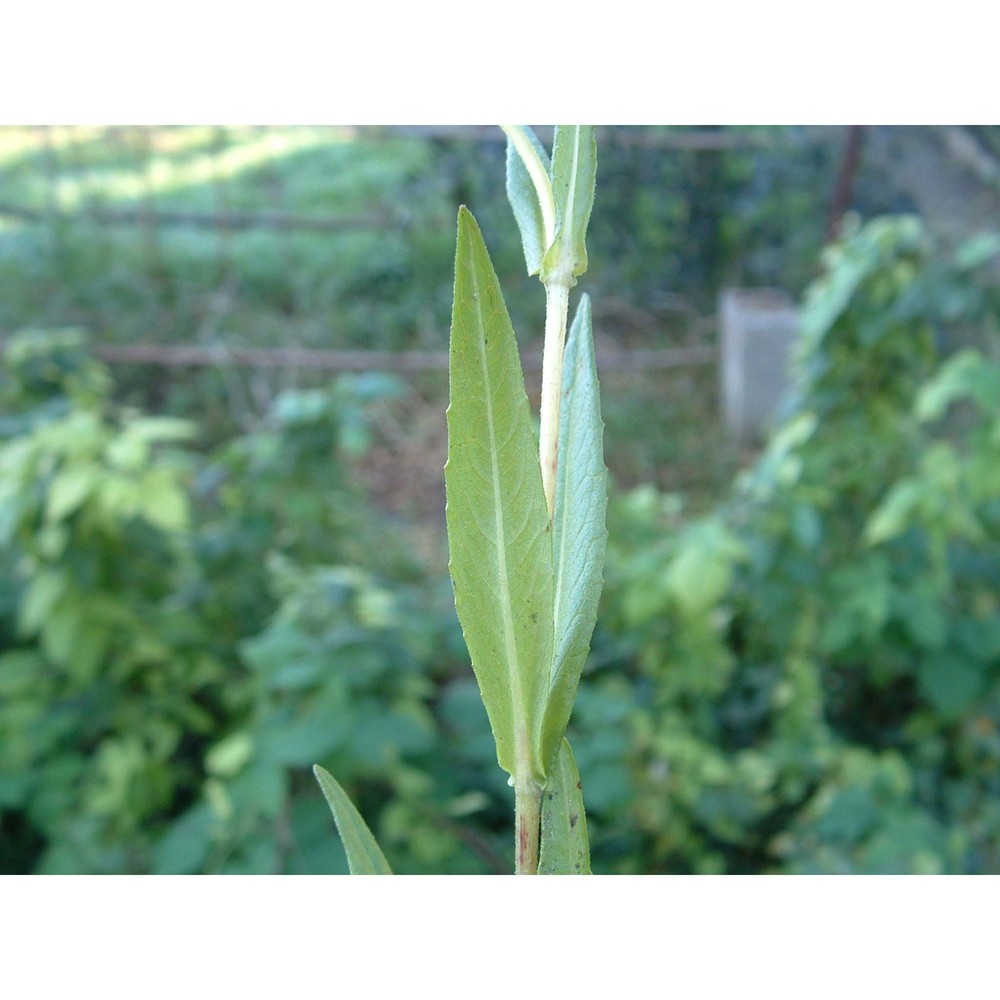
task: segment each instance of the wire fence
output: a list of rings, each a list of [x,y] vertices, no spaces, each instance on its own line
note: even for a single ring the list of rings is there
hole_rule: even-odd
[[[301,238],[334,239],[345,234],[407,233],[416,217],[410,206],[367,201],[364,208],[344,211],[303,210],[299,178],[287,169],[288,156],[322,144],[362,138],[374,142],[417,138],[450,147],[459,142],[494,148],[505,141],[499,129],[473,126],[323,127],[293,130],[264,127],[129,127],[39,126],[33,129],[0,129],[0,227],[30,226],[47,235],[56,265],[38,299],[48,306],[67,296],[61,274],[57,270],[61,244],[74,234],[94,234],[95,259],[116,233],[125,232],[138,243],[136,266],[120,279],[131,299],[147,299],[150,308],[133,324],[140,332],[122,330],[119,317],[101,311],[100,288],[90,293],[93,309],[72,300],[64,311],[68,318],[99,329],[100,354],[107,360],[169,367],[229,365],[261,369],[295,366],[322,371],[380,369],[404,372],[444,368],[447,360],[440,350],[322,350],[304,324],[281,331],[294,345],[274,347],[270,337],[224,330],[218,314],[232,308],[235,237],[256,232],[272,238],[267,251],[280,278],[264,276],[276,289],[277,311],[299,315],[317,311],[293,275],[300,268]],[[697,153],[770,148],[786,143],[841,144],[848,133],[839,128],[767,129],[601,127],[601,145]],[[714,364],[715,352],[710,343],[697,342],[662,351],[604,351],[602,365],[642,370]],[[177,247],[200,234],[215,235],[207,251],[202,235],[196,274],[159,294]],[[234,183],[234,175],[250,165],[256,174],[257,202],[249,205],[245,185]],[[424,330],[425,343],[442,343],[442,330]],[[0,314],[0,337],[12,329]],[[529,369],[541,362],[529,355],[525,364]],[[330,294],[313,295],[327,305]]]
[[[433,187],[462,181],[419,182],[403,200],[380,197],[380,173],[414,146],[432,148],[431,166],[480,154],[502,160],[503,135],[497,128],[398,127],[233,128],[40,126],[32,129],[0,129],[0,313],[0,340],[24,325],[82,325],[94,333],[95,350],[107,363],[127,367],[145,402],[165,399],[181,378],[213,378],[183,392],[203,407],[219,392],[231,422],[246,429],[261,421],[278,393],[341,372],[387,371],[404,375],[414,388],[408,430],[425,426],[429,450],[437,456],[443,374],[447,368],[447,304],[405,297],[416,282],[406,269],[433,255],[419,240],[436,199],[449,209],[465,193]],[[595,315],[598,361],[609,398],[608,427],[627,480],[653,480],[670,489],[722,478],[727,468],[711,469],[705,459],[705,422],[717,418],[715,318],[664,292],[654,309],[603,296]],[[844,129],[775,130],[602,128],[600,146],[699,156],[845,141]],[[317,176],[314,152],[361,141],[383,150],[368,175]],[[372,349],[331,334],[331,319],[378,331],[383,343]],[[522,357],[531,392],[542,364],[537,345],[527,344]],[[412,438],[385,465],[415,482],[420,472],[405,465]],[[451,249],[436,265],[449,284]],[[639,447],[634,434],[639,425],[656,443]],[[396,344],[386,343],[391,328],[405,331]],[[367,311],[351,313],[364,299]]]

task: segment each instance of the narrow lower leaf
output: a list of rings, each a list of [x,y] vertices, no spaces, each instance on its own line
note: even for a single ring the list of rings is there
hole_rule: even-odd
[[[544,186],[547,182],[549,189],[546,193],[551,202],[550,162],[548,154],[531,129],[519,126],[512,126],[506,130],[508,135],[506,184],[508,197],[520,231],[528,274],[533,275],[539,272],[544,254],[550,242],[546,235],[545,215],[536,183],[532,178],[522,153],[518,151],[518,145],[529,147],[526,151],[529,156],[532,149],[537,156],[536,171],[545,175]],[[551,224],[554,229],[554,205],[549,205],[549,212],[553,216]],[[520,141],[516,144],[514,140],[515,135]]]
[[[595,128],[591,126],[557,126],[554,137],[551,173],[556,212],[556,235],[554,244],[546,250],[541,270],[543,281],[567,268],[570,276],[575,277],[585,272],[588,264],[585,239],[595,195],[597,158]]]
[[[543,756],[547,769],[559,752],[596,622],[602,585],[606,541],[607,475],[603,455],[603,427],[593,343],[590,300],[583,295],[568,338],[564,362],[553,536],[555,585],[554,606],[554,650],[549,698],[543,728]]]
[[[315,765],[314,773],[330,807],[344,847],[351,875],[392,875],[392,871],[375,838],[340,784],[324,768]]]
[[[496,742],[499,764],[510,773],[542,782],[541,725],[547,696],[553,641],[553,579],[551,534],[528,403],[514,333],[481,233],[471,214],[463,208],[459,214],[455,291],[450,353],[450,402],[448,412],[448,460],[445,468],[450,566],[458,614]]]
[[[556,763],[543,794],[540,855],[538,873],[551,875],[570,874],[591,874],[589,843],[580,777],[569,742],[563,738]]]

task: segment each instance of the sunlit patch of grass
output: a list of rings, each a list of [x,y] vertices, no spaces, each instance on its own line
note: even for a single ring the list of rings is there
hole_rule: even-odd
[[[170,193],[182,188],[233,179],[242,173],[289,154],[328,145],[343,139],[325,129],[290,129],[285,131],[257,134],[235,144],[229,136],[225,149],[208,150],[183,161],[161,155],[152,157],[143,172],[137,172],[134,167],[104,172],[85,178],[64,178],[56,188],[58,204],[65,209],[77,208],[85,199],[99,198],[109,202],[135,200],[154,194]]]
[[[94,126],[7,126],[0,129],[0,166],[4,166],[11,161],[27,154],[39,152],[47,147],[56,151],[77,144],[98,139],[107,131],[104,127]]]

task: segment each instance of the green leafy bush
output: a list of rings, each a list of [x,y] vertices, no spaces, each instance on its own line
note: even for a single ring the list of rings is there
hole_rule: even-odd
[[[218,705],[213,692],[226,673],[186,599],[193,573],[187,486],[193,456],[184,448],[194,429],[184,421],[117,413],[106,402],[107,375],[83,353],[79,337],[31,334],[12,341],[4,390],[11,405],[28,404],[18,417],[22,431],[0,444],[0,554],[5,571],[3,649],[0,653],[0,741],[6,749],[0,767],[2,809],[18,811],[43,851],[39,871],[141,870],[152,826],[187,789],[197,770],[196,744],[215,724]]]
[[[360,773],[408,804],[426,799],[427,774],[444,771],[442,729],[430,712],[432,685],[426,664],[436,659],[445,677],[451,667],[445,636],[454,619],[441,612],[436,589],[424,587],[416,561],[364,504],[345,469],[350,457],[367,448],[369,403],[400,391],[396,382],[375,376],[342,379],[328,388],[279,396],[267,425],[204,455],[192,448],[198,434],[189,423],[125,410],[110,401],[112,381],[78,334],[36,332],[14,338],[7,351],[2,392],[8,409],[0,451],[0,560],[5,571],[0,596],[0,849],[5,869],[69,872],[335,870],[339,861],[328,834],[328,813],[317,788],[294,777],[318,756],[352,779]],[[401,849],[419,852],[419,836],[403,832]],[[446,838],[433,852],[462,853]],[[402,767],[404,755],[421,761]]]
[[[700,871],[956,872],[989,870],[998,846],[996,721],[1000,702],[1000,634],[996,612],[1000,562],[997,519],[997,364],[976,353],[961,353],[939,366],[939,344],[997,314],[997,293],[978,267],[995,247],[965,248],[958,264],[938,265],[918,221],[906,218],[871,222],[828,252],[826,274],[811,288],[803,309],[797,388],[782,425],[756,466],[740,480],[730,502],[711,518],[685,523],[676,503],[642,490],[618,501],[610,531],[608,627],[617,636],[649,690],[649,703],[634,712],[637,794],[634,811],[654,868]],[[966,403],[964,414],[949,413],[949,406]]]

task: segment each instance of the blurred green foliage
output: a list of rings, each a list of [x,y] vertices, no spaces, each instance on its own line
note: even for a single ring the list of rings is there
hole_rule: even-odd
[[[84,352],[80,336],[30,333],[14,339],[8,348],[3,394],[8,414],[0,457],[0,552],[4,571],[0,711],[0,800],[22,817],[23,851],[44,848],[38,871],[129,870],[142,853],[149,820],[167,810],[177,795],[189,794],[195,773],[188,748],[216,726],[218,707],[213,691],[226,673],[202,621],[190,613],[190,587],[195,568],[187,539],[192,516],[186,486],[191,460],[182,447],[194,429],[184,421],[116,413],[107,405],[108,374]],[[10,847],[4,853],[4,868],[25,864]]]
[[[389,526],[372,524],[345,475],[343,457],[365,446],[364,406],[399,389],[388,379],[344,378],[325,390],[285,394],[275,401],[272,425],[204,454],[193,449],[194,428],[186,422],[124,411],[108,399],[112,380],[76,333],[28,332],[9,343],[2,389],[7,415],[0,453],[0,537],[5,582],[0,591],[0,723],[3,868],[45,871],[265,871],[337,868],[324,805],[306,782],[313,808],[295,799],[295,775],[319,758],[348,776],[379,777],[388,788],[422,784],[415,765],[402,766],[402,755],[424,751],[436,731],[427,706],[433,687],[423,672],[449,625],[432,592],[415,592],[413,563]],[[382,588],[373,573],[393,565],[396,589]],[[367,553],[365,571],[342,561]]]
[[[347,870],[309,766],[318,761],[344,777],[398,871],[504,872],[510,792],[496,766],[485,715],[466,662],[446,583],[422,569],[404,540],[351,484],[350,460],[366,446],[366,408],[400,388],[392,379],[350,379],[277,398],[266,427],[204,450],[189,422],[128,412],[112,401],[110,376],[73,332],[22,334],[8,345],[3,383],[0,627],[0,854],[6,871],[317,872]],[[584,783],[597,872],[979,872],[1000,865],[1000,415],[1000,365],[973,347],[939,354],[953,332],[991,331],[1000,303],[987,266],[998,250],[995,240],[964,247],[956,263],[937,260],[916,219],[871,222],[828,251],[825,275],[806,296],[796,390],[766,451],[714,513],[691,517],[680,498],[643,487],[614,498],[604,610],[570,729]]]
[[[984,265],[999,249],[993,239],[961,250],[957,265],[937,261],[916,218],[875,220],[827,252],[826,273],[811,289],[804,304],[797,384],[781,427],[720,511],[693,522],[684,518],[679,501],[644,488],[620,499],[611,526],[606,624],[648,686],[633,715],[634,816],[651,870],[914,873],[995,871],[997,867],[1000,694],[1000,485],[997,460],[1000,365],[970,348],[939,363],[938,347],[957,326],[994,334],[1000,296]]]
[[[540,351],[544,306],[537,279],[527,277],[504,189],[504,141],[457,136],[430,138],[384,128],[173,127],[0,127],[0,336],[28,327],[88,329],[96,344],[193,344],[218,352],[219,364],[202,368],[116,365],[115,396],[145,411],[185,417],[199,423],[205,443],[217,444],[266,416],[274,396],[289,386],[322,388],[322,372],[228,367],[227,350],[251,347],[446,349],[453,279],[455,211],[467,204],[484,226],[522,346]],[[674,131],[666,126],[613,131],[601,148],[600,193],[591,222],[590,278],[599,346],[666,347],[709,342],[717,292],[723,284],[776,285],[798,294],[813,277],[842,150],[838,134],[790,126],[717,129],[724,142],[717,150],[658,147]],[[738,462],[714,410],[714,371],[708,367],[608,373],[603,381],[610,467],[619,481],[718,496]],[[862,163],[855,187],[855,205],[867,214],[905,207],[905,201]],[[222,218],[240,214],[265,220],[251,227],[223,225]],[[424,392],[446,407],[445,378],[439,377]],[[278,217],[319,221],[326,229],[281,225]]]
[[[10,129],[0,129],[0,329],[85,327],[99,343],[197,344],[219,349],[277,345],[311,348],[446,349],[453,278],[455,210],[466,203],[491,234],[490,253],[509,285],[508,302],[519,335],[540,345],[544,309],[537,279],[527,277],[504,189],[504,143],[458,137],[433,139],[376,129],[207,127]],[[839,145],[800,128],[731,129],[753,140],[740,147],[698,151],[656,147],[661,128],[638,129],[638,140],[601,146],[601,192],[591,224],[591,285],[596,308],[595,327],[604,338],[656,347],[705,339],[697,318],[713,311],[722,283],[775,284],[797,293],[812,279],[840,154]],[[696,373],[696,391],[675,392],[666,432],[639,443],[629,402],[663,396],[662,386],[648,379],[613,388],[625,416],[613,425],[621,474],[636,482],[660,468],[684,468],[687,479],[701,486],[700,434],[686,429],[713,419],[698,401],[712,391]],[[145,366],[119,367],[115,393],[144,409],[190,417],[217,440],[249,425],[233,404],[233,385],[247,381],[243,373],[204,369],[170,370],[153,379]],[[323,220],[326,229],[210,224],[233,214]],[[888,208],[886,196],[861,177],[858,203],[867,213]],[[202,224],[160,223],[157,216],[201,214]],[[707,485],[717,491],[732,463],[719,460]],[[298,385],[319,384],[319,377],[305,372]],[[6,205],[32,215],[4,215]]]

